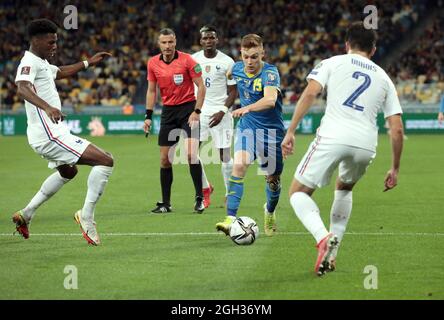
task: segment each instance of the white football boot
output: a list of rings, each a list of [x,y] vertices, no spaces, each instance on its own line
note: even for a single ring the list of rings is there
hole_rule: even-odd
[[[75,220],[79,225],[82,232],[83,236],[88,243],[89,244],[97,246],[101,243],[99,235],[96,229],[96,226],[94,221],[89,221],[82,219],[81,214],[81,210],[78,210],[74,215]]]

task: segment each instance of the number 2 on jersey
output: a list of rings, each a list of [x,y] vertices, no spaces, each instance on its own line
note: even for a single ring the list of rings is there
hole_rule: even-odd
[[[371,79],[370,76],[364,73],[357,71],[353,73],[352,78],[357,79],[362,76],[365,80],[364,81],[350,96],[350,97],[345,100],[343,104],[345,106],[350,107],[358,111],[362,111],[364,110],[364,106],[360,106],[355,103],[355,100],[369,87],[371,83]]]

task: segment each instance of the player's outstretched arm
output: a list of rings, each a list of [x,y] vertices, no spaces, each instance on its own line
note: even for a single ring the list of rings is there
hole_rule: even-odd
[[[106,52],[99,52],[90,58],[86,60],[86,65],[84,61],[78,62],[74,64],[70,65],[62,66],[59,67],[60,71],[57,74],[56,80],[57,79],[61,79],[69,77],[79,72],[80,71],[85,70],[87,67],[95,65],[101,61],[106,57],[108,56],[112,56],[110,53]]]
[[[403,146],[404,137],[404,133],[402,120],[400,114],[396,114],[388,117],[387,119],[391,134],[390,138],[392,147],[392,165],[391,169],[387,173],[384,183],[385,188],[384,192],[394,188],[397,184],[397,180],[400,166],[400,162]]]
[[[245,107],[240,108],[232,112],[233,117],[240,117],[249,112],[257,112],[276,107],[275,106],[278,95],[278,88],[270,86],[264,87],[264,97],[254,103],[249,105]]]
[[[45,111],[48,116],[52,122],[57,124],[59,121],[63,121],[66,116],[58,109],[51,106],[45,101],[38,96],[34,91],[32,83],[28,81],[18,81],[17,84],[18,88],[17,92],[20,97],[39,108]]]
[[[315,80],[309,80],[307,87],[304,90],[296,106],[293,114],[292,119],[286,134],[282,143],[282,151],[284,158],[292,154],[293,154],[294,142],[295,139],[294,134],[300,122],[314,102],[318,94],[322,92],[322,87],[320,83]]]

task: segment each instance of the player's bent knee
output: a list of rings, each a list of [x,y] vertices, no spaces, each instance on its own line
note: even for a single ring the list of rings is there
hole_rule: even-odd
[[[168,158],[161,158],[160,160],[160,164],[161,168],[168,168],[172,167],[172,165]]]
[[[220,161],[226,163],[228,163],[231,159],[230,149],[220,149],[220,154],[219,152],[220,157]]]
[[[352,190],[354,186],[354,185],[341,184],[337,184],[336,189],[336,190],[347,191],[352,191]]]
[[[113,156],[109,153],[107,153],[107,158],[105,159],[105,163],[103,164],[104,166],[113,167],[114,165],[114,160]]]
[[[199,163],[199,159],[197,155],[195,154],[190,153],[188,154],[187,155],[187,160],[189,164],[197,164]]]
[[[68,165],[61,167],[57,168],[61,176],[66,179],[72,179],[77,175],[78,171],[76,166],[69,166]]]
[[[244,177],[247,167],[246,165],[240,164],[234,164],[233,167],[233,171],[232,169],[233,175],[235,175],[237,177]]]
[[[275,192],[279,191],[281,187],[281,183],[280,178],[279,176],[275,177],[271,177],[267,178],[267,183],[271,191]]]
[[[353,183],[347,184],[341,181],[339,177],[338,178],[336,182],[336,190],[351,191],[352,191],[353,187],[354,187],[355,183]]]
[[[231,159],[230,155],[229,153],[225,155],[221,155],[220,157],[220,161],[224,163],[229,163]]]
[[[289,189],[289,197],[291,198],[292,195],[297,192],[301,192],[305,193],[311,197],[314,192],[316,190],[306,186],[295,179],[293,179]]]

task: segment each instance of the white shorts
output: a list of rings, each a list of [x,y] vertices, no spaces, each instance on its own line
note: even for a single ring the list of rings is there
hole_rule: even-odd
[[[313,189],[319,188],[329,184],[334,171],[339,167],[338,174],[341,181],[346,184],[354,184],[365,174],[366,170],[376,156],[376,152],[360,148],[346,145],[330,144],[323,144],[319,135],[311,144],[298,166],[294,176],[296,180]]]
[[[54,169],[62,165],[66,164],[71,165],[75,165],[78,161],[87,147],[90,143],[89,141],[71,134],[68,134],[57,138],[53,138],[45,142],[38,144],[31,144],[32,149],[37,153],[44,159],[48,160],[48,168]]]
[[[209,127],[210,119],[211,115],[201,114],[200,121],[200,141],[207,141],[211,135],[215,148],[219,149],[223,149],[230,148],[232,143],[233,133],[233,119],[231,113],[228,111],[217,126],[211,128]]]

